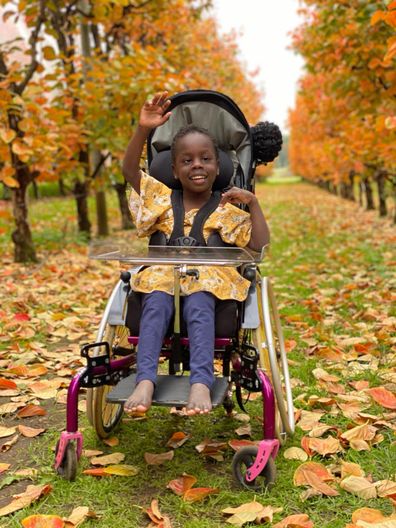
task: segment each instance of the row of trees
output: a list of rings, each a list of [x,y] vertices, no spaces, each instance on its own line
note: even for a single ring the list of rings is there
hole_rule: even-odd
[[[305,58],[306,73],[301,80],[295,107],[290,113],[290,126],[291,136],[289,154],[292,170],[296,173],[333,191],[338,192],[345,198],[355,199],[355,188],[364,194],[367,209],[374,209],[373,185],[377,185],[380,216],[387,215],[386,189],[391,189],[396,201],[396,71],[395,67],[396,51],[396,1],[362,0],[304,0],[301,12],[305,21],[293,34],[293,48]]]
[[[208,88],[225,92],[238,103],[251,123],[256,122],[262,113],[261,95],[253,83],[253,79],[239,59],[235,35],[220,36],[215,20],[210,15],[210,0],[58,0],[51,2],[43,0],[0,0],[4,20],[22,26],[25,38],[15,38],[0,45],[0,181],[11,189],[15,229],[12,235],[16,261],[36,261],[36,253],[28,220],[26,189],[35,181],[59,181],[71,189],[76,199],[79,229],[89,236],[91,228],[87,205],[88,194],[95,190],[99,235],[105,235],[108,230],[104,191],[111,181],[118,194],[124,227],[128,227],[129,221],[125,197],[125,183],[120,173],[120,162],[140,107],[148,95],[165,88],[171,93],[197,88]]]

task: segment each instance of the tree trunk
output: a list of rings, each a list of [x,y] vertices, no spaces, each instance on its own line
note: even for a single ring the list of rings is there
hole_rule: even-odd
[[[352,201],[356,201],[355,194],[355,188],[354,190],[355,182],[355,171],[353,170],[352,169],[349,173],[348,195],[348,199]]]
[[[393,221],[396,225],[396,180],[393,180],[392,185],[393,196],[394,202],[394,214]]]
[[[385,189],[385,172],[382,170],[378,170],[375,177],[377,185],[379,201],[379,216],[382,217],[388,216],[387,215],[386,194]]]
[[[106,201],[106,197],[104,189],[104,182],[100,175],[102,171],[102,154],[96,149],[92,149],[91,154],[91,166],[96,188],[95,194],[96,204],[97,228],[97,236],[108,236],[109,232],[108,219]]]
[[[62,197],[65,197],[67,195],[64,182],[62,177],[60,175],[58,182],[59,188],[59,192]]]
[[[364,187],[364,183],[365,182],[361,181],[359,183],[359,204],[362,208],[363,207],[363,203]]]
[[[39,191],[37,183],[34,179],[32,183],[33,187],[33,195],[36,200],[40,199],[39,198]]]
[[[126,190],[127,184],[125,183],[115,183],[113,186],[117,193],[122,222],[122,229],[133,229],[134,226],[132,220],[128,205],[126,194]]]
[[[337,195],[337,189],[336,185],[332,182],[330,182],[329,185],[330,192],[335,195]]]
[[[106,200],[105,191],[102,189],[95,191],[96,204],[97,226],[97,236],[108,236],[109,234]]]
[[[89,219],[88,208],[88,191],[89,185],[87,181],[85,180],[81,182],[80,180],[76,179],[74,183],[73,189],[73,193],[76,200],[77,211],[78,219],[78,226],[79,232],[85,233],[88,239],[91,237],[91,224]]]
[[[342,180],[339,185],[339,193],[342,198],[346,199],[348,194],[347,191],[347,185]]]
[[[373,198],[373,194],[372,190],[371,183],[368,177],[365,177],[363,180],[365,193],[366,197],[366,210],[374,210],[375,208]]]
[[[19,187],[12,189],[12,193],[13,213],[16,227],[12,234],[12,239],[14,243],[14,258],[15,262],[37,262],[37,258],[28,221],[28,210],[26,200],[26,192],[29,179],[22,174],[18,174]]]

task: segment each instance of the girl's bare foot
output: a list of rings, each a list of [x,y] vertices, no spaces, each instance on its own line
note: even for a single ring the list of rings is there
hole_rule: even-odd
[[[138,412],[142,413],[147,412],[150,407],[152,402],[152,398],[154,390],[154,384],[149,380],[141,380],[136,386],[133,392],[126,402],[124,406],[124,411],[131,413]]]
[[[191,385],[189,399],[186,409],[187,415],[207,414],[211,411],[212,407],[211,401],[210,392],[209,388],[204,384],[200,383],[195,383]]]

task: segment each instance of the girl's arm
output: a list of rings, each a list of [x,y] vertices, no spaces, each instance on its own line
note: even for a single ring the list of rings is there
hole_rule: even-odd
[[[247,247],[255,251],[261,251],[262,248],[269,243],[270,239],[269,229],[257,198],[254,194],[249,191],[235,187],[234,187],[223,194],[219,205],[221,206],[228,202],[234,204],[244,203],[248,205],[252,226],[251,237]]]
[[[140,194],[140,181],[141,177],[140,168],[140,161],[144,146],[148,136],[151,130],[165,123],[169,118],[171,113],[166,111],[170,104],[170,100],[167,98],[168,92],[158,92],[151,101],[146,101],[143,106],[140,113],[138,126],[127,147],[123,162],[122,171],[125,178],[132,186],[137,193]]]

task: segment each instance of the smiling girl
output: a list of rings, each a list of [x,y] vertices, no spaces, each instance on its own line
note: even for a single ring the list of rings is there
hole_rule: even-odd
[[[181,279],[180,286],[183,299],[183,317],[186,323],[190,345],[190,394],[186,410],[189,415],[208,413],[212,408],[210,390],[214,380],[213,365],[215,330],[215,306],[218,299],[234,299],[241,302],[246,298],[250,284],[233,268],[201,266],[198,279],[188,276]],[[145,412],[150,408],[156,381],[158,361],[163,341],[174,311],[173,290],[173,269],[169,266],[151,266],[135,275],[132,284],[132,289],[143,294],[137,358],[137,376],[135,389],[125,404],[125,410],[132,412]],[[141,108],[138,126],[127,148],[123,164],[123,174],[133,189],[130,198],[130,207],[139,237],[147,237],[157,231],[163,232],[168,242],[172,233],[174,222],[170,188],[141,171],[139,165],[144,145],[151,131],[165,123],[172,114],[168,110],[170,103],[167,92],[159,92]],[[189,234],[196,213],[211,199],[213,185],[219,172],[219,154],[216,142],[208,131],[193,125],[179,129],[173,140],[171,148],[173,176],[181,182],[185,233]],[[218,207],[207,218],[203,227],[205,241],[212,234],[217,232],[225,243],[260,251],[269,241],[269,229],[255,194],[243,189],[233,187],[223,193]],[[247,204],[249,212],[244,211],[232,204]]]

